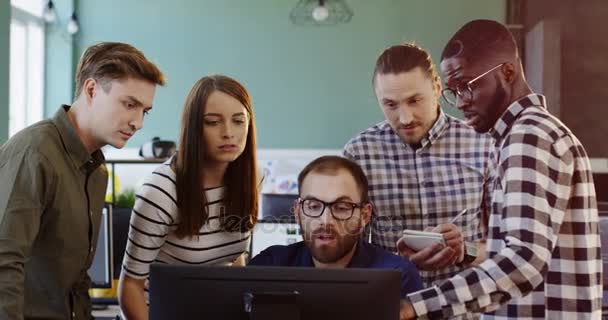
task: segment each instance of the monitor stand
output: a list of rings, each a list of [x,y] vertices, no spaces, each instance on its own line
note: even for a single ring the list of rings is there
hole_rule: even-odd
[[[295,291],[289,292],[246,292],[243,296],[245,312],[249,315],[249,320],[282,320],[286,319],[295,320],[300,320],[300,307],[297,300],[299,292]]]
[[[106,304],[92,304],[92,310],[98,311],[99,310],[105,310],[109,308],[110,307]]]

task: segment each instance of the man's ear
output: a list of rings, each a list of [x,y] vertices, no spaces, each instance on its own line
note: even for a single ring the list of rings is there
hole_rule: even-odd
[[[369,203],[364,204],[361,209],[361,214],[362,218],[363,226],[366,226],[371,220],[372,213],[373,211],[373,207],[371,202],[367,202]]]
[[[515,67],[512,63],[508,62],[501,67],[501,73],[502,73],[504,77],[506,82],[510,84],[514,82],[515,81],[516,73],[517,73]]]
[[[85,100],[89,105],[96,94],[96,90],[100,89],[99,84],[96,80],[92,78],[87,78],[84,83],[81,91],[81,95],[83,95]]]
[[[438,76],[436,76],[436,78],[434,81],[434,86],[435,94],[438,96],[436,97],[441,97],[442,86],[440,77]]]
[[[295,201],[294,199],[291,210],[293,213],[296,220],[296,222],[301,223],[300,218],[299,209],[300,211],[299,202],[297,199]]]

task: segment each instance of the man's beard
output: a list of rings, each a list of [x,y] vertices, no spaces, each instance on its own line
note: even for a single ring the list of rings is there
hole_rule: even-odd
[[[403,143],[411,145],[419,144],[422,140],[426,134],[426,133],[423,135],[417,136],[419,135],[414,136],[410,136],[402,135],[400,137],[403,142]]]
[[[334,228],[330,226],[323,228],[319,228],[315,230],[304,239],[306,244],[315,260],[322,263],[333,263],[338,261],[351,252],[359,239],[360,237],[361,221],[360,218],[355,232],[348,232],[345,236],[340,236]],[[327,233],[335,237],[335,246],[323,246],[321,247],[316,243],[318,239],[314,235],[321,232]]]
[[[487,132],[494,127],[496,123],[508,105],[503,108],[503,104],[505,103],[506,91],[498,79],[497,80],[496,88],[492,99],[486,109],[488,112],[488,117],[484,120],[488,121],[485,124],[482,132]]]

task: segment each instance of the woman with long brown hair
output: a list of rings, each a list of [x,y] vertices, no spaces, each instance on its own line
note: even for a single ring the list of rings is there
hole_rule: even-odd
[[[258,179],[257,175],[255,126],[250,96],[242,85],[234,79],[220,75],[204,77],[194,84],[186,99],[182,116],[180,137],[177,153],[152,173],[139,191],[132,215],[128,241],[125,253],[119,288],[119,298],[122,311],[130,319],[148,319],[146,291],[148,286],[149,264],[155,262],[173,264],[212,265],[228,265],[237,261],[248,248],[252,228],[257,221],[258,203]]]

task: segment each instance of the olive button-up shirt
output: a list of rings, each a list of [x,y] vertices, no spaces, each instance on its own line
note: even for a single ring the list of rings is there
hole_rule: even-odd
[[[91,306],[88,294],[90,282],[87,272],[94,256],[107,183],[107,173],[102,152],[98,150],[92,154],[88,153],[68,118],[69,106],[63,105],[53,118],[39,122],[19,132],[0,147],[0,319],[91,319]]]

